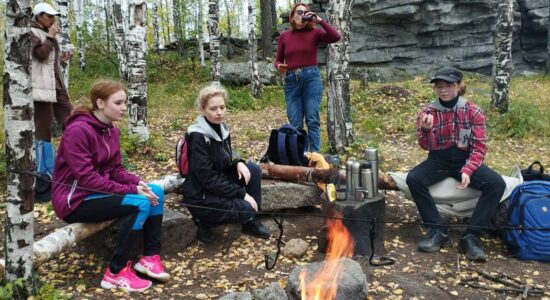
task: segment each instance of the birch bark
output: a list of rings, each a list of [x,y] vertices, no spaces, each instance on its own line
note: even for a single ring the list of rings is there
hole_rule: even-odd
[[[219,0],[209,0],[209,11],[208,28],[210,40],[210,57],[212,66],[211,67],[212,81],[216,82],[220,82],[221,72],[221,63],[220,44],[218,28],[219,20]]]
[[[85,53],[82,30],[83,30],[84,12],[84,0],[73,0],[73,4],[75,16],[76,27],[78,48],[79,64],[81,71],[85,70],[86,66],[85,59],[84,61]],[[108,31],[107,34],[108,37]]]
[[[503,0],[498,7],[497,23],[496,27],[495,44],[495,50],[494,55],[495,59],[493,67],[493,81],[491,105],[492,109],[502,114],[508,112],[508,95],[511,78],[511,74],[513,65],[512,60],[513,23],[514,11],[514,6],[515,0]]]
[[[328,13],[330,22],[341,34],[341,41],[328,45],[327,65],[328,85],[327,124],[327,129],[331,152],[334,153],[342,152],[345,147],[353,144],[353,129],[350,108],[349,48],[351,25],[351,12],[352,0],[330,0]]]
[[[204,40],[203,31],[203,4],[202,0],[198,0],[198,21],[197,25],[198,37],[198,44],[200,59],[201,66],[204,67],[206,66],[205,61],[204,51],[203,44]]]
[[[261,86],[257,62],[257,50],[256,27],[256,0],[248,0],[248,34],[249,52],[250,50],[249,58],[249,62],[251,77],[251,93],[253,97],[258,98],[261,96]]]
[[[160,49],[159,34],[158,15],[158,7],[156,1],[153,1],[152,12],[153,10],[153,31],[154,47],[154,51],[159,54]]]
[[[115,42],[119,66],[119,71],[120,79],[126,81],[128,78],[126,42],[126,38],[125,35],[127,31],[127,12],[128,6],[126,0],[112,0],[112,10],[111,8],[113,26],[115,29]]]
[[[4,228],[4,249],[6,261],[5,278],[9,281],[13,281],[19,278],[24,278],[27,289],[32,287],[33,269],[33,219],[34,177],[29,173],[35,170],[34,143],[34,130],[32,93],[30,67],[30,32],[31,6],[29,0],[7,0],[6,5],[5,28],[3,95],[5,136],[6,170],[11,170],[6,173],[6,206]]]
[[[128,51],[128,101],[129,123],[129,133],[138,135],[141,141],[145,141],[149,139],[149,134],[147,124],[147,90],[146,55],[147,5],[145,0],[130,0],[129,7],[129,29],[126,38],[126,44]]]
[[[59,26],[62,28],[59,34],[60,48],[61,51],[67,51],[70,44],[69,28],[68,7],[68,0],[56,0],[56,5],[58,10],[60,14],[58,17]],[[70,61],[68,60],[61,64],[63,76],[64,83],[68,91],[69,83],[69,67]]]

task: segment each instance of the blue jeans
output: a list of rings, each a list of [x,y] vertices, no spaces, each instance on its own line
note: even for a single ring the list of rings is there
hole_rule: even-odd
[[[285,75],[285,96],[287,111],[287,116],[290,123],[297,129],[303,129],[303,119],[305,118],[308,134],[309,152],[320,152],[320,107],[323,89],[319,69],[317,66],[313,66],[287,71]]]

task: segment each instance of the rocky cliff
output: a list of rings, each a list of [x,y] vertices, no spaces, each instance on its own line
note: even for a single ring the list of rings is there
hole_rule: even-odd
[[[454,66],[464,70],[490,74],[492,69],[497,5],[500,0],[354,0],[351,51],[351,63],[356,73],[362,73],[362,67],[383,72],[399,72],[414,74],[429,72],[442,66]],[[546,58],[547,33],[549,9],[547,0],[516,0],[515,36],[513,57],[516,73],[540,69],[543,65]],[[311,10],[322,11],[328,7],[328,0],[316,0]],[[320,61],[325,56],[320,55]]]

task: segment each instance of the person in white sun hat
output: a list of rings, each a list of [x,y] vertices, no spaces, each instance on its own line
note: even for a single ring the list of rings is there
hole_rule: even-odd
[[[33,21],[31,25],[31,61],[32,97],[34,101],[35,144],[37,163],[37,172],[50,178],[53,176],[54,148],[51,142],[52,134],[51,129],[54,117],[64,128],[65,120],[74,108],[69,99],[68,91],[63,79],[61,65],[72,57],[72,53],[60,51],[58,36],[61,30],[56,18],[60,13],[47,3],[37,3],[33,9]],[[50,183],[46,181],[39,181],[36,187],[36,201],[49,201]]]

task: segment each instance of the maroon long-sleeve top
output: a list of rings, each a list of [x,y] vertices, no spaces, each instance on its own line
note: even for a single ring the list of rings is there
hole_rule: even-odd
[[[320,42],[328,44],[339,41],[341,37],[339,33],[331,26],[323,20],[319,23],[322,28],[318,28],[297,30],[292,29],[282,32],[279,38],[276,57],[274,64],[276,68],[281,63],[286,63],[288,66],[288,70],[313,66],[317,66],[317,48]]]

